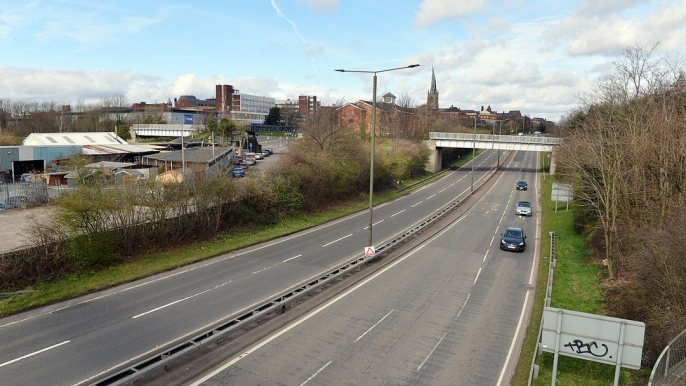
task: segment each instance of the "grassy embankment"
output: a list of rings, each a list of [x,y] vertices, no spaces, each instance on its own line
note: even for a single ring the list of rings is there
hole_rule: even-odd
[[[155,251],[139,255],[129,261],[96,271],[73,274],[59,281],[47,282],[25,290],[33,292],[0,300],[0,316],[6,315],[41,306],[119,284],[128,282],[242,248],[315,226],[368,208],[368,199],[361,195],[360,198],[343,203],[318,213],[294,216],[284,219],[277,225],[235,230],[218,236],[213,240],[191,244],[172,249]],[[401,192],[387,191],[373,194],[375,204],[391,200],[433,181],[432,179]],[[405,186],[411,185],[432,175],[428,171],[425,175],[415,180],[406,181]],[[471,160],[471,154],[459,160],[452,166],[460,166]]]
[[[593,256],[588,253],[586,246],[586,237],[575,232],[573,225],[573,207],[567,212],[565,203],[559,203],[555,212],[555,202],[551,200],[553,177],[547,174],[542,184],[541,200],[543,220],[541,247],[541,257],[536,286],[536,296],[534,302],[534,307],[517,368],[512,385],[519,386],[527,386],[531,362],[538,337],[538,331],[544,306],[544,301],[549,265],[550,243],[549,232],[556,232],[556,264],[554,276],[551,303],[551,307],[566,309],[595,314],[603,314],[604,309],[603,286],[601,280],[601,273],[604,269]],[[615,366],[561,356],[558,363],[557,385],[600,386],[613,385]],[[550,385],[552,380],[553,354],[544,353],[539,355],[536,364],[540,366],[539,379],[533,380],[532,385]],[[620,377],[620,385],[632,385],[633,372],[623,368]],[[542,162],[547,169],[548,158],[545,153],[541,153]]]

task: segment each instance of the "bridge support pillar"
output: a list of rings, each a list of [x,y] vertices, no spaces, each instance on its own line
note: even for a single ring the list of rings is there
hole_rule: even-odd
[[[425,143],[430,150],[430,154],[429,159],[425,167],[426,170],[433,173],[439,172],[441,170],[442,162],[442,148],[436,148],[436,140],[429,140],[425,142]]]

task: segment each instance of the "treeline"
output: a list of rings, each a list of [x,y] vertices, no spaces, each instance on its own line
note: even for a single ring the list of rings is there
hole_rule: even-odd
[[[686,328],[686,245],[683,241],[682,229],[686,228],[686,74],[680,64],[656,55],[655,48],[649,49],[636,45],[625,50],[621,61],[616,62],[613,74],[597,82],[594,92],[583,97],[583,105],[563,122],[565,141],[559,153],[559,175],[572,185],[578,209],[576,224],[578,231],[588,234],[590,243],[607,266],[607,310],[611,315],[646,322],[644,365],[650,368],[668,341]]]
[[[370,168],[370,146],[365,136],[348,127],[338,127],[335,109],[321,109],[319,113],[312,115],[299,132],[304,136],[292,145],[279,164],[269,170],[249,170],[249,179],[232,180],[229,171],[212,176],[202,176],[176,184],[163,184],[153,181],[132,185],[116,186],[98,182],[92,175],[89,183],[79,186],[75,193],[58,200],[58,215],[50,221],[36,222],[30,231],[31,248],[0,256],[0,291],[12,291],[26,288],[47,280],[58,280],[68,274],[100,269],[134,259],[142,252],[210,239],[237,227],[275,224],[288,216],[302,216],[347,200],[363,198],[368,195]],[[423,174],[429,150],[413,141],[378,141],[374,167],[375,187],[379,190],[396,187],[401,181]]]

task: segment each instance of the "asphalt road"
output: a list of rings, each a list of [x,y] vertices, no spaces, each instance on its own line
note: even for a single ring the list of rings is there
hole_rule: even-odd
[[[537,210],[530,219],[514,215],[514,207],[519,199],[537,203],[535,190],[514,191],[515,180],[528,179],[531,188],[535,188],[534,155],[521,152],[516,155],[499,180],[466,214],[447,228],[382,271],[228,361],[211,373],[194,381],[192,385],[448,385],[492,385],[509,384],[511,369],[519,354],[513,343],[522,323],[526,326],[524,303],[531,301],[536,240]],[[529,235],[526,252],[521,253],[499,250],[499,233],[509,226],[521,226]]]
[[[320,274],[330,268],[361,254],[367,242],[367,212],[362,212],[328,224],[244,250],[219,256],[213,259],[139,281],[47,307],[0,319],[0,377],[3,385],[64,385],[89,383],[111,369],[133,363],[159,348],[169,346],[181,338],[201,331],[271,297],[276,293]],[[374,241],[379,244],[440,208],[470,187],[469,168],[448,175],[438,182],[393,202],[375,208]],[[496,153],[486,152],[477,158],[476,180],[488,173]]]

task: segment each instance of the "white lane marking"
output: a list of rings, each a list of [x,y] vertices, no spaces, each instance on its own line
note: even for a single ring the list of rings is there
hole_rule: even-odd
[[[402,262],[421,250],[426,245],[433,240],[440,237],[462,221],[466,217],[461,217],[452,224],[437,234],[429,238],[426,243],[404,256],[384,268],[325,304],[279,331],[259,342],[240,355],[229,361],[212,372],[191,385],[192,386],[198,386],[230,367],[241,360],[295,328],[355,291]]]
[[[270,266],[268,266],[257,271],[252,272],[252,274],[256,274],[267,270],[274,267],[282,263],[278,263]]]
[[[282,261],[282,263],[284,263],[291,260],[295,259],[302,256],[303,255],[298,255],[293,257],[292,257]]]
[[[305,385],[327,367],[333,362],[331,361],[329,361],[321,368],[306,380],[299,386],[301,386]]]
[[[377,222],[372,224],[372,227],[384,221],[385,220],[381,220]],[[364,228],[363,229],[365,230],[369,228],[369,226],[368,226]]]
[[[446,190],[448,188],[445,188],[441,190],[438,192],[440,193]]]
[[[490,251],[491,250],[487,250],[486,255],[485,253],[483,260],[481,261],[485,262],[487,258],[488,254]]]
[[[447,332],[445,332],[441,338],[436,344],[424,360],[417,369],[417,371],[421,370],[421,369],[431,356],[446,336],[447,334]]]
[[[457,320],[463,311],[471,295],[471,293],[469,293],[462,306],[460,310],[456,316],[455,316],[454,320]]]
[[[41,353],[47,351],[65,344],[70,343],[70,339],[66,341],[62,342],[46,348],[37,351],[23,356],[6,362],[1,364],[0,363],[0,368],[10,364],[27,358]]]
[[[211,288],[200,292],[164,305],[143,313],[133,316],[132,319],[135,319],[140,317],[151,313],[165,308],[170,306],[181,302],[195,297],[213,290],[223,286],[229,283],[230,282],[226,282]]]
[[[423,200],[411,206],[412,207],[414,207],[422,203],[423,201]]]
[[[495,239],[495,235],[494,235],[491,240],[490,245],[489,243],[489,247],[492,246]]]
[[[456,184],[454,183],[453,183],[448,186],[451,187]]]
[[[325,247],[339,241],[344,239],[353,235],[354,234],[350,234],[346,236],[345,236],[333,241],[326,244],[321,247]]]
[[[434,194],[428,197],[427,196],[427,200],[435,196],[437,194]]]
[[[482,270],[482,268],[479,268],[479,269],[474,280],[474,284],[473,282],[474,285],[477,281]]]
[[[407,210],[405,209],[401,210],[401,211],[394,214],[390,216],[391,218],[399,214],[404,212],[405,211]]]
[[[394,312],[394,309],[393,309],[390,311],[382,318],[356,339],[355,340],[354,342],[357,342],[384,320],[387,317],[393,312]]]

